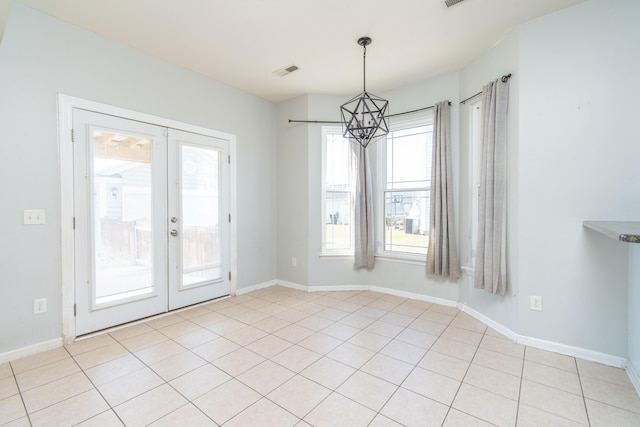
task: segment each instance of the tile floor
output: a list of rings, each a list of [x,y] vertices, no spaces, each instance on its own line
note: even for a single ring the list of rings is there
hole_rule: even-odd
[[[303,292],[276,286],[185,310],[76,342],[72,345],[0,365],[0,425],[32,426],[146,426],[377,426],[640,426],[640,400],[624,370],[516,344],[457,309],[373,292]]]

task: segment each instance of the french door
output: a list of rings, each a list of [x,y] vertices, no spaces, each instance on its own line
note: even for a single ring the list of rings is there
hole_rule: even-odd
[[[73,109],[74,145],[74,233],[76,334],[80,335],[215,298],[229,294],[229,190],[228,141],[80,109]]]

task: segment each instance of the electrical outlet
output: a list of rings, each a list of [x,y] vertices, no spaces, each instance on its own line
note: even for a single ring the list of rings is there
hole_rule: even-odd
[[[540,296],[530,296],[530,309],[534,311],[542,311],[542,297]]]
[[[45,224],[46,220],[45,215],[45,210],[23,210],[23,225],[36,225]]]
[[[291,261],[291,265],[292,267],[296,267],[297,265],[297,260],[296,258],[292,258]]]
[[[46,312],[47,310],[47,299],[45,298],[40,298],[38,299],[34,299],[33,302],[33,314],[41,314]]]

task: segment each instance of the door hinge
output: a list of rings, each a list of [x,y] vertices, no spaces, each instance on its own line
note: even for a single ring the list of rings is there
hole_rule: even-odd
[[[74,131],[73,127],[71,130],[71,141],[72,143],[75,142]]]
[[[232,274],[231,276],[231,272],[228,273],[229,280],[231,280]]]
[[[76,226],[76,219],[77,218],[73,217],[73,230],[75,230]]]
[[[232,156],[228,155],[228,164],[231,164],[231,157]]]
[[[74,318],[77,314],[77,306],[75,303],[73,308]]]
[[[231,222],[231,215],[229,212],[228,217],[228,222]]]

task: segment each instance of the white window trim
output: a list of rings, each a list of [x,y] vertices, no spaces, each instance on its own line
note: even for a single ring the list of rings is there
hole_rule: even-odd
[[[382,260],[409,264],[426,265],[426,255],[384,250],[384,194],[386,190],[386,137],[381,139],[376,143],[377,171],[375,190],[376,235],[375,258]],[[431,110],[421,117],[399,121],[390,126],[390,131],[398,131],[415,127],[433,125],[433,113]]]
[[[353,172],[351,170],[351,188],[347,191],[351,194],[350,207],[350,220],[351,228],[349,249],[326,249],[326,219],[328,215],[326,207],[326,195],[327,191],[326,184],[326,140],[327,134],[342,134],[342,130],[340,126],[322,126],[321,131],[322,159],[321,170],[321,249],[319,257],[323,259],[354,259],[354,235],[353,228],[354,220],[355,186]],[[349,151],[351,157],[353,154]]]
[[[481,98],[469,104],[469,178],[469,201],[471,209],[468,227],[469,231],[468,239],[469,243],[469,251],[468,255],[469,265],[467,268],[472,274],[475,268],[475,255],[478,227],[479,191],[480,182],[479,171],[481,159],[481,121]]]

